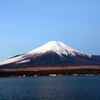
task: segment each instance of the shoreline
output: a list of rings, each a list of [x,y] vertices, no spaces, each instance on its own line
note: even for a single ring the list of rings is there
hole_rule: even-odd
[[[32,77],[47,76],[52,76],[50,77],[59,76],[66,76],[64,75],[71,76],[82,76],[80,75],[84,76],[82,75],[87,76],[96,75],[100,75],[100,69],[76,69],[72,70],[48,70],[42,71],[44,70],[40,71],[0,71],[0,77],[13,77],[11,76],[16,77]]]

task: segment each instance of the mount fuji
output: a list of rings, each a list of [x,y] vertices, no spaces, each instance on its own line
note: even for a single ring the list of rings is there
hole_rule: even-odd
[[[100,56],[97,56],[85,53],[72,48],[63,43],[59,41],[51,41],[47,43],[42,46],[40,46],[40,47],[33,50],[27,53],[19,55],[13,56],[15,57],[10,58],[7,60],[0,63],[0,69],[11,68],[19,68],[36,67],[57,67],[61,66],[59,67],[70,66],[75,66],[92,65],[100,65]]]

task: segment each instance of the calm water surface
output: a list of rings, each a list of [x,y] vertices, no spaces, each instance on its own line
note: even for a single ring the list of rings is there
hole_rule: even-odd
[[[61,77],[35,77],[17,78],[14,77],[10,78],[0,78],[0,100],[100,100],[100,76],[68,76],[65,76]]]

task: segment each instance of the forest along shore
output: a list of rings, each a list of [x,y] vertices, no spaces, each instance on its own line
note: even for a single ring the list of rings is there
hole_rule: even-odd
[[[19,68],[14,68],[4,69],[0,69],[0,77],[9,77],[13,76],[18,77],[33,76],[56,76],[71,75],[75,76],[82,75],[100,75],[100,66],[68,66],[66,67],[33,67]]]

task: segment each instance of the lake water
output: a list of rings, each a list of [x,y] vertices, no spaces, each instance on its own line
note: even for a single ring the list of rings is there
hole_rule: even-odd
[[[18,78],[16,77],[0,78],[0,100],[100,100],[100,76],[64,76],[60,77],[32,77]]]

